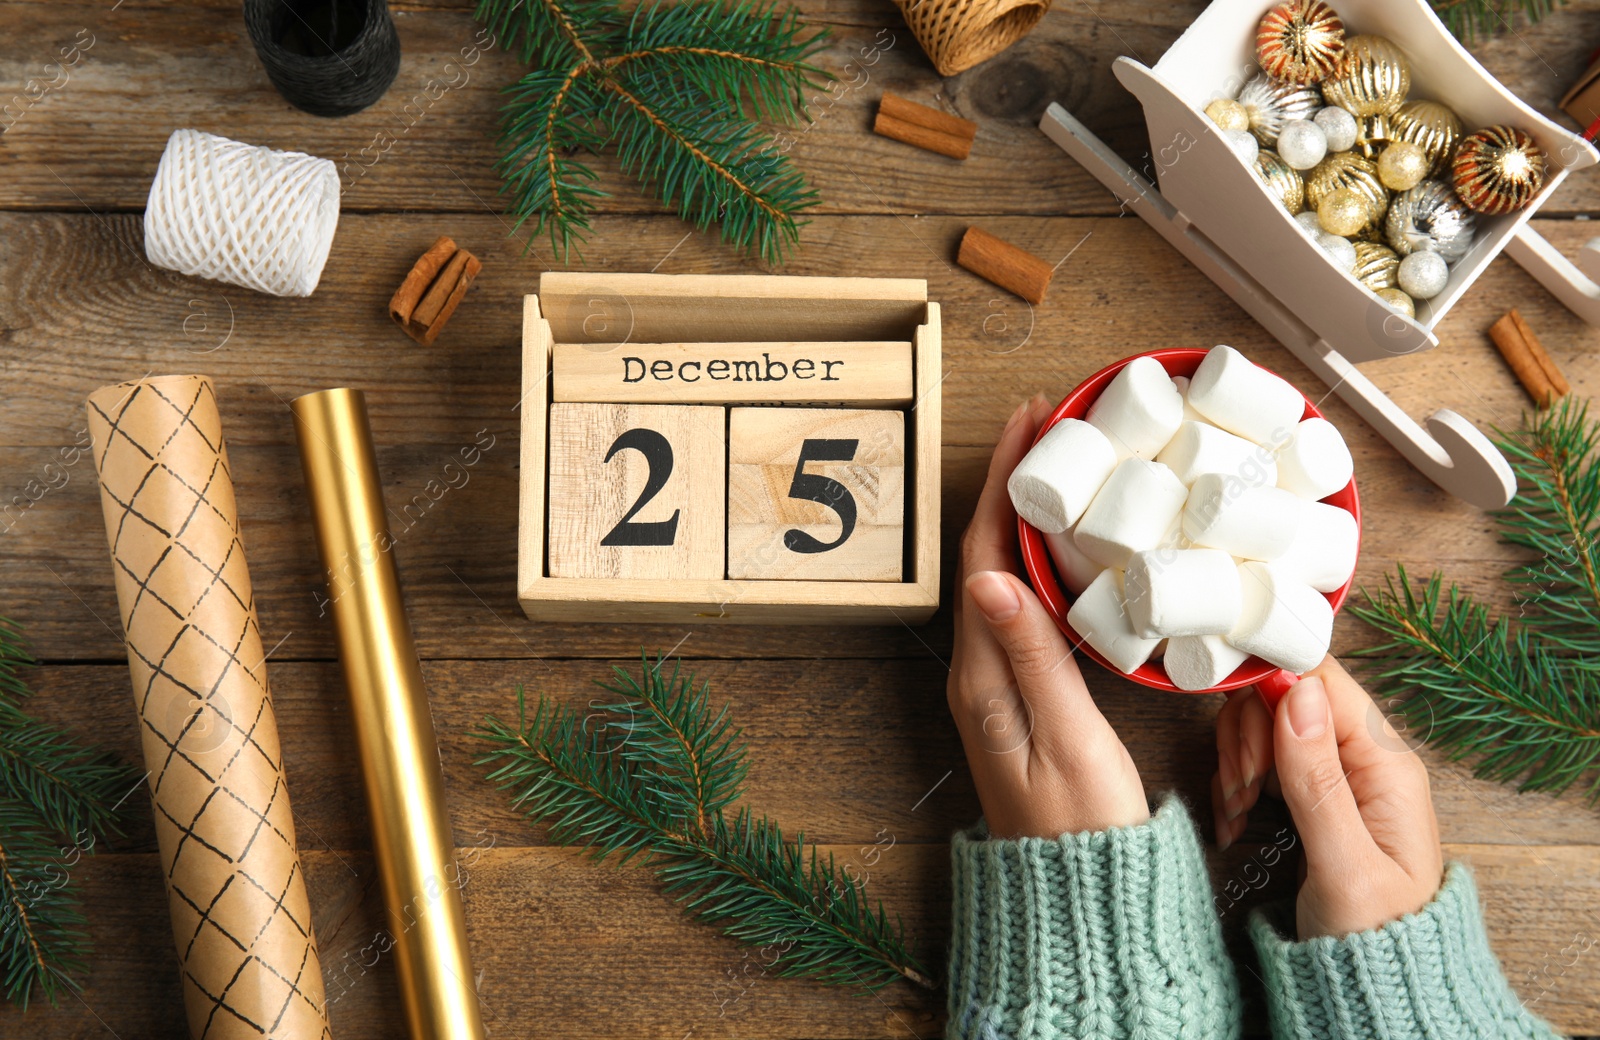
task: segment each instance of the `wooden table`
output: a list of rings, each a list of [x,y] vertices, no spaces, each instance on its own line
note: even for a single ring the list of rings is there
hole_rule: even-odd
[[[0,69],[7,87],[45,76],[61,45],[93,41],[69,80],[0,136],[0,497],[12,505],[0,543],[0,611],[24,624],[44,665],[34,675],[37,711],[138,761],[135,727],[92,463],[45,471],[59,448],[83,437],[85,395],[101,385],[150,373],[205,372],[217,381],[263,627],[272,644],[272,681],[312,895],[340,1040],[404,1035],[390,962],[368,951],[382,919],[349,730],[286,401],[317,388],[349,384],[367,390],[391,510],[403,580],[432,695],[458,844],[479,850],[464,893],[481,992],[495,1036],[937,1036],[944,997],[900,983],[872,996],[762,976],[746,952],[682,917],[642,873],[595,867],[528,827],[482,779],[471,731],[487,713],[510,712],[517,685],[581,703],[613,662],[672,647],[729,702],[751,745],[750,802],[867,876],[868,892],[901,916],[927,961],[942,966],[948,911],[947,837],[978,809],[942,695],[951,640],[947,611],[924,628],[822,630],[531,625],[514,598],[520,298],[553,263],[548,243],[508,235],[492,167],[500,89],[521,73],[497,51],[464,66],[476,29],[466,0],[407,0],[395,10],[405,56],[398,81],[381,103],[353,118],[320,121],[289,108],[266,82],[233,1],[0,1]],[[1058,99],[1131,159],[1147,151],[1140,112],[1108,71],[1118,53],[1153,62],[1203,5],[1195,0],[1079,0],[1059,5],[1032,36],[990,65],[941,82],[885,0],[803,0],[805,14],[833,31],[823,64],[860,85],[814,107],[818,121],[793,149],[825,199],[788,273],[924,277],[945,311],[945,570],[1002,422],[1023,393],[1060,394],[1111,359],[1155,346],[1234,344],[1315,394],[1321,387],[1283,349],[1035,130],[1044,103]],[[1577,799],[1517,794],[1427,750],[1447,853],[1476,865],[1496,949],[1525,1001],[1567,1031],[1600,1033],[1600,815]],[[166,135],[184,125],[330,157],[345,171],[344,213],[322,284],[309,300],[279,300],[154,269],[143,260],[140,212]],[[141,796],[127,837],[73,870],[97,944],[81,1000],[0,1015],[4,1037],[181,1037],[183,1017],[152,827]],[[1519,306],[1583,395],[1596,388],[1600,332],[1582,325],[1504,258],[1445,322],[1438,351],[1367,368],[1415,416],[1445,405],[1485,423],[1514,424],[1527,402],[1483,332],[1505,308]],[[1483,514],[1444,497],[1332,397],[1324,405],[1352,442],[1367,512],[1360,580],[1371,584],[1398,562],[1503,602],[1498,574],[1512,559]],[[1093,669],[1088,680],[1155,792],[1173,788],[1206,805],[1215,699],[1157,696]],[[613,192],[582,263],[606,271],[735,272],[762,268],[644,200],[606,158],[603,184]],[[1600,38],[1600,0],[1590,0],[1474,48],[1491,71],[1548,112]],[[418,348],[387,321],[383,306],[413,258],[442,232],[481,255],[485,273],[436,347]],[[1048,301],[1036,309],[954,267],[955,242],[974,221],[1060,265]],[[883,89],[952,109],[981,123],[973,158],[960,164],[867,133]],[[1536,224],[1569,254],[1591,235],[1585,215],[1600,209],[1600,174],[1584,172],[1565,184]],[[1282,810],[1260,812],[1243,844],[1211,860],[1218,885],[1249,876],[1251,859],[1288,821]],[[493,440],[464,486],[428,492],[461,445]],[[1345,652],[1372,642],[1372,633],[1344,617],[1335,644]],[[1286,893],[1293,877],[1279,867],[1260,898]],[[1245,903],[1223,918],[1237,942]]]

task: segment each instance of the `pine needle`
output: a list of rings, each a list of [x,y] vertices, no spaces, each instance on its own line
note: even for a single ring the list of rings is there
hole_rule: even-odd
[[[1437,574],[1416,585],[1401,567],[1351,612],[1384,634],[1386,641],[1361,653],[1377,662],[1377,677],[1392,688],[1409,729],[1456,758],[1473,758],[1476,775],[1554,794],[1583,783],[1590,803],[1600,802],[1600,580],[1595,538],[1600,522],[1600,467],[1595,456],[1600,426],[1588,420],[1587,407],[1568,400],[1532,417],[1523,430],[1499,434],[1498,442],[1519,478],[1520,497],[1494,517],[1503,541],[1532,551],[1530,559],[1505,573],[1516,595],[1516,617],[1500,617]]]
[[[54,1004],[63,989],[78,987],[72,976],[83,972],[88,946],[81,909],[70,888],[71,868],[103,838],[120,830],[117,809],[138,780],[138,774],[104,751],[79,744],[70,734],[26,715],[21,704],[31,694],[20,673],[31,662],[16,624],[0,617],[0,977],[6,998],[25,1007],[36,994]]]
[[[1518,14],[1528,23],[1533,25],[1567,0],[1431,0],[1431,6],[1452,34],[1466,44],[1478,38],[1512,28]]]
[[[711,709],[708,686],[677,670],[663,676],[663,661],[642,656],[639,677],[617,667],[615,683],[603,686],[619,697],[586,717],[540,698],[530,714],[522,689],[517,692],[518,719],[513,727],[490,715],[478,737],[495,746],[478,764],[493,766],[486,779],[511,794],[513,805],[547,824],[555,842],[583,847],[598,861],[646,863],[684,911],[745,945],[774,950],[774,974],[877,989],[900,977],[931,989],[931,977],[906,948],[898,920],[891,925],[881,905],[870,906],[859,888],[830,859],[822,862],[799,834],[790,841],[775,822],[733,805],[743,797],[747,752],[724,707]]]
[[[808,61],[823,46],[826,30],[809,31],[792,8],[780,11],[768,0],[644,0],[629,12],[616,0],[480,0],[475,16],[510,50],[535,69],[507,89],[499,170],[517,228],[531,222],[534,233],[546,232],[563,261],[588,236],[595,207],[608,193],[595,186],[596,174],[575,155],[616,148],[625,171],[699,229],[717,225],[724,240],[777,265],[798,242],[799,214],[817,204],[818,196],[792,161],[774,148],[761,123],[793,124],[806,118],[803,94],[832,78]]]

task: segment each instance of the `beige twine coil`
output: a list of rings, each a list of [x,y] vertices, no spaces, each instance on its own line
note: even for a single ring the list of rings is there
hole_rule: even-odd
[[[894,0],[909,28],[940,74],[946,76],[954,75],[980,63],[1006,49],[1033,29],[1049,10],[1051,0]]]
[[[152,184],[145,214],[145,247],[148,260],[157,266],[278,296],[305,297],[314,292],[328,256],[339,216],[340,182],[333,162],[297,152],[277,151],[190,129],[178,129],[170,136]]]

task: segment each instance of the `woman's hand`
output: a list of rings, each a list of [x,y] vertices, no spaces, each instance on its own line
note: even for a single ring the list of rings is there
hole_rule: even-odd
[[[1223,848],[1239,837],[1272,769],[1304,846],[1305,876],[1296,901],[1298,938],[1344,935],[1376,928],[1422,908],[1431,900],[1442,882],[1442,853],[1426,770],[1420,758],[1400,738],[1365,691],[1330,655],[1286,694],[1273,715],[1253,688],[1235,690],[1217,718],[1219,769],[1213,783],[1218,841]]]
[[[1012,572],[1017,558],[1016,519],[1005,485],[1010,474],[1032,444],[1039,423],[1049,414],[1050,404],[1038,396],[1017,409],[999,440],[973,519],[964,536],[956,579],[955,634],[948,697],[991,834],[996,838],[1043,837],[1136,824],[1149,818],[1149,809],[1138,773],[1124,746],[1091,699],[1067,641],[1028,586]]]

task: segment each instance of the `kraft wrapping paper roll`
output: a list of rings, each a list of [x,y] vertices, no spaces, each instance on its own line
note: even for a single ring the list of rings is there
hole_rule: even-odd
[[[202,376],[167,376],[106,387],[89,396],[88,417],[151,794],[191,1036],[197,1040],[317,1040],[329,1037],[322,975],[286,785],[260,633],[213,386]]]

